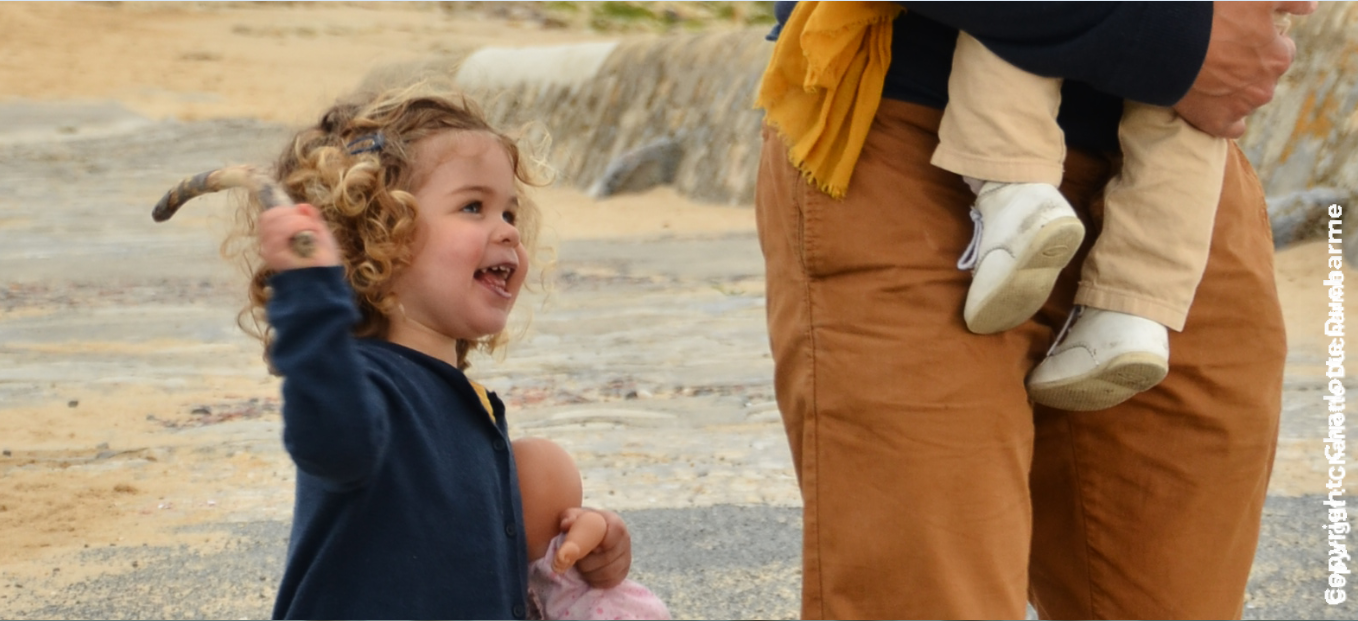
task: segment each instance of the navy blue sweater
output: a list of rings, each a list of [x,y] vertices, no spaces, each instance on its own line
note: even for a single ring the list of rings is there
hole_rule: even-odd
[[[1211,2],[902,2],[907,9],[893,25],[892,58],[883,92],[884,97],[943,109],[947,102],[947,83],[958,29],[967,32],[1010,63],[1034,74],[1065,79],[1058,119],[1070,146],[1095,150],[1117,150],[1117,132],[1123,98],[1166,107],[1182,99],[1197,76],[1206,55],[1213,13]],[[775,11],[781,21],[769,38],[775,38],[796,2],[776,2]]]
[[[347,619],[522,618],[526,609],[527,562],[517,477],[507,437],[503,404],[491,394],[493,422],[465,374],[447,363],[393,343],[353,338],[349,332],[359,316],[341,268],[296,269],[272,277],[268,316],[277,333],[271,357],[283,377],[284,444],[298,467],[295,512],[286,568],[273,614],[275,618]]]

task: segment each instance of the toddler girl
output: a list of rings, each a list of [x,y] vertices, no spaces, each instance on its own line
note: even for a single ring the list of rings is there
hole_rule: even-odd
[[[537,209],[522,191],[529,177],[514,141],[490,127],[470,104],[409,89],[337,104],[316,125],[297,134],[278,160],[275,173],[284,190],[297,205],[262,210],[255,196],[242,212],[245,233],[256,238],[262,263],[254,265],[249,305],[241,317],[267,345],[267,359],[283,377],[283,442],[298,467],[296,505],[286,569],[273,613],[278,618],[525,618],[528,566],[523,515],[503,402],[464,374],[471,349],[492,350],[502,343],[508,317],[528,274],[537,230]],[[585,579],[607,585],[620,583],[630,562],[630,541],[618,516],[605,512],[607,532]],[[314,238],[314,251],[301,257],[289,242],[302,235]]]

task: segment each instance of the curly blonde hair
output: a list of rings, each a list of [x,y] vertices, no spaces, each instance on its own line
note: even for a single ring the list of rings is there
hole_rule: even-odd
[[[446,131],[478,131],[493,134],[508,153],[521,197],[515,225],[533,266],[537,264],[540,210],[524,192],[525,187],[542,185],[538,163],[522,156],[517,140],[491,127],[479,109],[469,99],[435,94],[418,86],[343,100],[325,112],[317,124],[296,134],[275,163],[275,177],[294,202],[313,204],[327,221],[339,246],[346,278],[355,291],[362,318],[352,330],[357,338],[386,338],[390,316],[400,308],[391,290],[393,282],[412,261],[418,204],[412,193],[422,171],[413,157],[417,142]],[[237,225],[222,247],[223,254],[241,264],[249,275],[248,302],[238,316],[239,327],[265,344],[265,359],[268,363],[273,328],[268,324],[265,307],[271,292],[267,284],[274,272],[259,259],[256,231],[262,206],[253,195],[237,211]],[[509,339],[504,332],[471,341],[457,341],[457,368],[467,369],[469,352],[476,350],[493,353]]]

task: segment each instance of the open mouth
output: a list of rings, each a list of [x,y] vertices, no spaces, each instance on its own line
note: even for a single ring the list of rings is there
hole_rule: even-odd
[[[506,263],[479,269],[474,273],[474,278],[493,292],[506,299],[513,298],[508,288],[508,282],[516,270],[515,266]]]

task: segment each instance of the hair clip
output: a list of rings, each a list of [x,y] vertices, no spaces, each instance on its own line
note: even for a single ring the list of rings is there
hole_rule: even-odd
[[[370,152],[379,152],[385,147],[386,143],[383,134],[379,132],[362,136],[348,143],[345,147],[350,155],[355,155]]]

